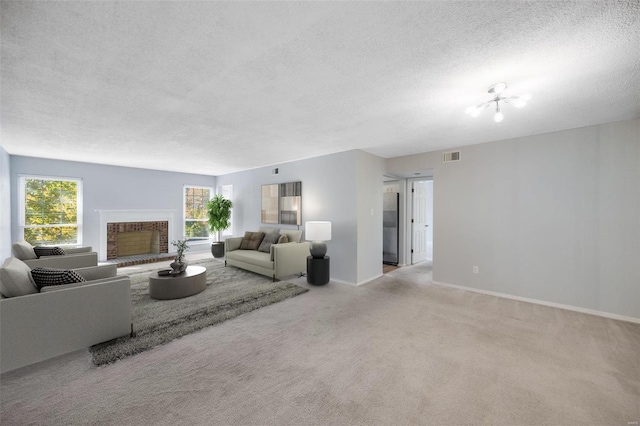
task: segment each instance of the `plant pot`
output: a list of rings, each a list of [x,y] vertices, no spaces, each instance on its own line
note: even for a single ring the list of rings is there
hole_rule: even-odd
[[[173,270],[171,274],[173,275],[177,275],[185,271],[188,265],[188,263],[184,258],[180,261],[177,259],[169,265],[172,269]]]
[[[214,258],[220,258],[224,257],[225,248],[224,245],[224,241],[220,242],[215,242],[211,244],[211,252]]]

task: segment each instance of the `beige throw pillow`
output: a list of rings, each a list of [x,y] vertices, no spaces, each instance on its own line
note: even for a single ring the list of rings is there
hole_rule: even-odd
[[[0,293],[7,298],[21,296],[38,292],[32,277],[30,268],[19,259],[12,257],[6,259],[2,266],[0,268]]]
[[[289,242],[294,242],[298,243],[301,241],[302,231],[300,230],[292,230],[288,229],[286,230],[281,230],[280,233],[282,235],[287,235],[288,241]]]
[[[280,235],[278,240],[277,243],[278,244],[288,243],[289,242],[288,237],[286,234],[282,234],[284,235]]]
[[[38,258],[32,246],[26,240],[22,240],[12,245],[13,255],[20,260],[29,260]]]

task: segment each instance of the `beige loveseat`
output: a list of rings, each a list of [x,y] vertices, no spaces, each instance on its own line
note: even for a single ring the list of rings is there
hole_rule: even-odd
[[[302,231],[271,228],[263,228],[258,231],[266,234],[272,234],[286,235],[288,242],[284,243],[275,243],[270,246],[267,253],[256,249],[241,249],[244,237],[237,237],[227,238],[225,242],[225,266],[230,265],[271,277],[275,280],[283,277],[306,272],[306,259],[309,254],[309,242],[301,242]]]
[[[131,333],[131,282],[129,276],[117,276],[116,265],[107,265],[74,269],[86,282],[43,287],[40,291],[34,286],[29,267],[17,258],[8,258],[0,268],[0,289],[2,296],[0,303],[0,372],[5,372],[126,335]]]

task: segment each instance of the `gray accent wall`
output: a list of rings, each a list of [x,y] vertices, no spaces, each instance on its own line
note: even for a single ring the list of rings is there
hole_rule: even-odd
[[[382,268],[382,183],[384,159],[360,151],[350,151],[341,153],[318,157],[225,175],[218,176],[218,185],[233,185],[234,200],[233,231],[235,236],[242,236],[245,231],[256,231],[263,225],[297,230],[298,226],[266,225],[260,224],[261,196],[261,185],[297,181],[302,181],[302,224],[299,229],[304,230],[304,221],[327,220],[332,222],[332,240],[327,242],[328,253],[331,259],[331,279],[351,284],[360,284],[380,275]],[[276,166],[280,172],[276,175],[271,173]],[[371,207],[375,213],[371,217]]]
[[[11,256],[11,223],[11,205],[10,166],[10,155],[0,146],[0,262]]]
[[[97,252],[100,244],[99,215],[95,210],[174,210],[175,223],[173,231],[176,238],[183,238],[183,184],[216,188],[216,178],[211,176],[160,171],[86,163],[65,161],[19,156],[11,156],[11,200],[17,207],[18,185],[18,176],[22,174],[81,178],[83,182],[83,194],[84,232],[83,245],[93,247]],[[18,214],[17,208],[12,210],[12,240],[19,239]],[[191,251],[208,250],[210,246],[206,244],[200,247],[193,245]],[[169,244],[169,252],[173,251],[174,247]]]
[[[387,159],[387,173],[396,174],[429,168],[434,168],[434,281],[633,318],[640,318],[640,119],[636,119],[545,134],[462,147],[461,162],[442,164],[442,151]],[[478,266],[479,274],[472,273],[473,266]]]

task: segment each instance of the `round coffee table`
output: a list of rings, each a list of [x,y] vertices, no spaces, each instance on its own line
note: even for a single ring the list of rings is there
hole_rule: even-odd
[[[149,276],[149,294],[151,298],[162,300],[183,298],[197,294],[206,289],[206,268],[201,266],[188,266],[186,270],[181,274],[174,276],[161,276],[156,272],[152,272]]]

